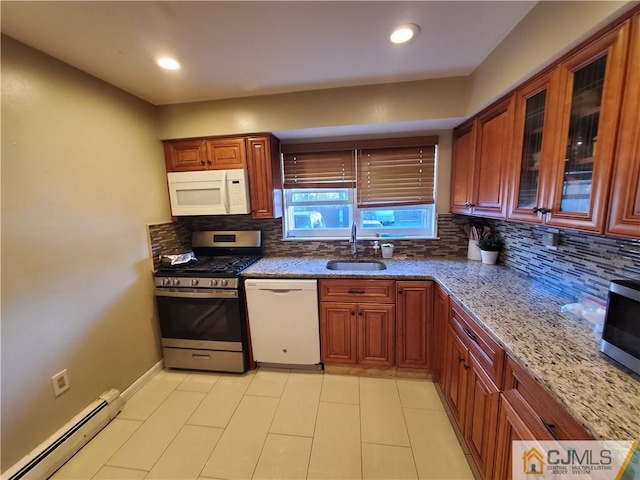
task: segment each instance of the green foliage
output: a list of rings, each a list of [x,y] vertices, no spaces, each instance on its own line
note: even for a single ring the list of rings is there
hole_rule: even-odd
[[[490,251],[500,251],[505,247],[505,243],[501,236],[497,233],[492,233],[492,234],[485,236],[478,241],[478,245],[481,250]]]

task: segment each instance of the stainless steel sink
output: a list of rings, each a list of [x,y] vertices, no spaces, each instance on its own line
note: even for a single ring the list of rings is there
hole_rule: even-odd
[[[372,260],[332,260],[327,263],[326,268],[330,270],[351,271],[377,271],[386,269],[386,265],[380,261]]]

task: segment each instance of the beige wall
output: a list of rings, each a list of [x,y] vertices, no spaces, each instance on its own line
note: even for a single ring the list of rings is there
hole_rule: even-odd
[[[471,75],[471,91],[467,114],[471,116],[519,84],[523,80],[532,76],[620,15],[639,2],[613,1],[540,1],[528,14],[503,40]]]
[[[8,38],[2,37],[2,166],[1,175],[2,209],[2,303],[1,366],[2,472],[109,388],[124,390],[160,359],[145,223],[169,218],[162,150],[157,134],[155,107]],[[49,377],[67,367],[72,389],[55,399]]]
[[[464,116],[468,105],[467,77],[452,78],[323,90],[174,105],[159,106],[160,138],[165,139],[266,131],[270,132],[309,128],[407,122],[419,120],[454,118]]]

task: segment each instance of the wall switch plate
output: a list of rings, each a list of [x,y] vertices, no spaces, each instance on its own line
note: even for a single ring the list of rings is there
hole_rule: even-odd
[[[67,369],[64,370],[51,377],[52,385],[53,385],[54,395],[57,397],[63,393],[70,388],[69,378],[68,377]]]
[[[542,241],[543,245],[549,249],[553,250],[557,250],[557,248],[559,241],[559,231],[554,230],[552,231],[548,231],[543,234]]]

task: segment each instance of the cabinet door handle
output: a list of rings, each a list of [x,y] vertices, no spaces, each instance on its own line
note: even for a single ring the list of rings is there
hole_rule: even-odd
[[[363,312],[361,311],[360,310],[358,314],[360,315],[358,316],[363,316]]]
[[[403,294],[403,290],[399,290],[398,293],[399,294]]]
[[[353,309],[351,312],[352,317],[353,316],[355,316],[355,312]]]
[[[464,369],[466,370],[468,370],[472,367],[466,364],[464,364]]]
[[[363,290],[348,290],[348,293],[351,294],[363,294],[366,292]]]
[[[550,213],[551,211],[550,209],[546,208],[543,208],[539,209],[540,213],[545,214]]]
[[[555,440],[560,441],[560,440],[556,433],[555,432],[556,425],[554,424],[549,423],[541,416],[540,415],[540,419],[543,424],[548,432],[550,433]]]
[[[460,362],[458,363],[463,362],[464,362],[465,359],[463,357],[459,357],[458,361]]]
[[[476,336],[471,333],[465,326],[463,329],[463,330],[466,335],[473,341],[477,343],[477,341]]]
[[[469,207],[475,207],[476,205],[472,203],[469,203]]]
[[[535,214],[539,213],[542,209],[541,209],[537,207],[533,207],[532,210],[533,213]]]
[[[204,165],[205,165],[205,161],[203,160],[201,160],[201,164]]]
[[[211,160],[207,160],[207,164],[210,165],[212,164],[212,161]]]

